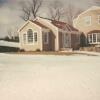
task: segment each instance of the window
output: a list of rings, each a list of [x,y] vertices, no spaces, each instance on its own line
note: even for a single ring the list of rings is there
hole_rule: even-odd
[[[96,34],[97,33],[93,34],[93,42],[97,42],[96,39]]]
[[[37,42],[37,32],[34,32],[34,41]]]
[[[44,40],[43,38],[45,44],[48,44],[49,40],[48,41],[49,37],[49,33],[44,33],[44,38],[43,36]]]
[[[88,38],[89,43],[92,43],[92,34],[90,34],[89,33]]]
[[[100,24],[100,15],[98,15],[98,24]]]
[[[86,18],[85,16],[85,24],[88,26],[92,25],[91,24],[91,16],[87,16]]]
[[[27,33],[28,41],[28,43],[33,43],[33,33],[32,29],[29,29]]]
[[[27,42],[26,38],[27,38],[26,34],[23,34],[23,42],[26,43]]]
[[[89,43],[96,43],[100,42],[100,33],[90,33],[92,34],[88,34],[88,39]]]
[[[97,33],[97,42],[100,42],[100,33]]]

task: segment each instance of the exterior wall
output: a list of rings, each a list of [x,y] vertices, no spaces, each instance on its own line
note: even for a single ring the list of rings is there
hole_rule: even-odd
[[[81,46],[80,51],[86,51],[99,52],[100,54],[100,47],[96,47],[90,46],[92,47],[82,47]]]
[[[61,31],[63,32],[59,32],[59,44],[60,50],[68,48],[71,48],[71,34],[70,33],[66,31]],[[66,34],[68,36],[66,40],[67,41],[67,45],[65,42],[64,44],[64,38]]]
[[[77,18],[73,21],[74,27],[78,29],[79,31],[84,32],[87,37],[87,33],[93,30],[100,30],[100,23],[98,23],[98,15],[100,15],[100,9],[98,10],[91,10],[87,11],[84,13],[79,15],[78,18]],[[87,26],[85,23],[84,18],[87,16],[91,16],[91,25]]]
[[[50,30],[54,33],[55,37],[55,43],[54,41],[55,45],[55,51],[59,51],[60,47],[59,49],[59,37],[58,32],[59,34],[58,29],[58,28],[51,24],[52,23],[47,20],[40,18],[36,19],[41,23],[45,25],[50,29],[52,29]]]
[[[95,30],[88,33],[88,44],[92,46],[98,46],[99,45],[100,47],[100,30]]]
[[[23,29],[19,31],[20,45],[22,50],[23,49],[26,51],[36,51],[38,49],[42,51],[42,37],[41,39],[42,35],[42,31],[41,27],[39,27],[31,22],[29,20],[28,24],[24,25],[26,26],[22,28]],[[32,29],[34,31],[32,32],[37,32],[37,43],[30,44],[26,43],[23,43],[23,34],[27,33],[28,29]]]
[[[60,51],[63,47],[63,33],[61,32],[59,32],[59,45]]]
[[[55,51],[55,36],[52,31],[47,32],[49,33],[48,38],[48,44],[45,44],[43,40],[42,42],[43,46],[43,51]],[[42,38],[45,38],[43,37],[45,33],[45,32],[42,33]]]
[[[79,49],[80,43],[80,32],[74,31],[70,32],[64,31],[66,32],[59,32],[59,44],[60,50],[67,50],[67,48],[78,49]],[[68,37],[67,40],[68,38],[66,46],[64,46],[64,33],[66,35],[67,33]]]
[[[78,34],[72,33],[71,36],[71,46],[74,50],[79,49],[80,45],[80,34]]]

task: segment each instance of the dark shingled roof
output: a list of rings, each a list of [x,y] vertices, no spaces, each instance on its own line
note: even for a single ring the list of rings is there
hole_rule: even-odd
[[[31,20],[30,21],[43,28],[49,29],[49,28],[39,22],[35,20],[36,21]]]
[[[67,23],[60,21],[53,20],[48,18],[40,17],[41,18],[48,20],[50,20],[52,24],[59,28],[59,29],[63,29],[63,30],[67,29],[69,31],[79,31],[79,30],[75,28],[71,25],[70,25]]]
[[[100,33],[100,30],[93,30],[89,32],[87,33],[89,34],[96,33]]]
[[[69,31],[79,31],[77,29],[70,25],[64,22],[52,20],[52,24],[59,28],[60,29],[66,30],[67,29]]]
[[[48,19],[46,20],[50,20],[52,24],[60,29],[71,31],[79,31],[77,29],[70,25],[64,22],[53,20]],[[37,20],[29,20],[32,22],[38,25],[43,28],[50,29],[45,25],[44,25]],[[47,19],[45,18],[44,18],[42,19]]]

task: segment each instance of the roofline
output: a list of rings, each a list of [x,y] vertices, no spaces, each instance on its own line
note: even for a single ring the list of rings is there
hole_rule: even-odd
[[[40,19],[41,21],[41,18],[43,22],[43,20],[50,24],[52,24],[52,26],[56,28],[58,31],[58,27],[57,27],[50,22],[52,21],[44,18],[38,17],[35,19],[38,20]],[[40,21],[38,22],[42,23]],[[44,24],[43,23],[43,25],[44,25]],[[49,29],[50,29],[50,28],[49,27]]]
[[[69,25],[67,22],[54,20],[49,18],[43,17],[37,17],[40,18],[45,19],[50,21],[54,21],[64,23]]]
[[[20,32],[28,23],[29,25],[29,21],[30,22],[35,25],[39,28],[41,29],[42,28],[38,25],[34,23],[30,20],[26,21],[26,23],[17,31]]]
[[[26,26],[29,22],[29,20],[27,21],[22,25],[20,29],[18,29],[18,33],[19,32],[21,31],[24,26],[25,28],[25,24]]]
[[[94,9],[92,9],[90,8],[97,7],[100,9],[100,7],[98,6],[93,6],[88,9],[84,11],[80,14],[77,16],[78,17],[74,19],[73,22],[76,20],[78,20],[81,15],[84,14],[89,11],[92,11]],[[95,8],[94,11],[95,10],[96,10]]]

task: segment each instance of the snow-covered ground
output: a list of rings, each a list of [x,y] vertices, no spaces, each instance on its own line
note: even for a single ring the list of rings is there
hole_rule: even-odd
[[[20,43],[13,42],[3,41],[5,40],[0,40],[0,46],[4,46],[13,47],[20,48]]]
[[[69,56],[58,56],[50,55],[52,56],[40,55],[16,55],[4,54],[0,54],[0,100],[100,100],[100,56],[73,55]]]

